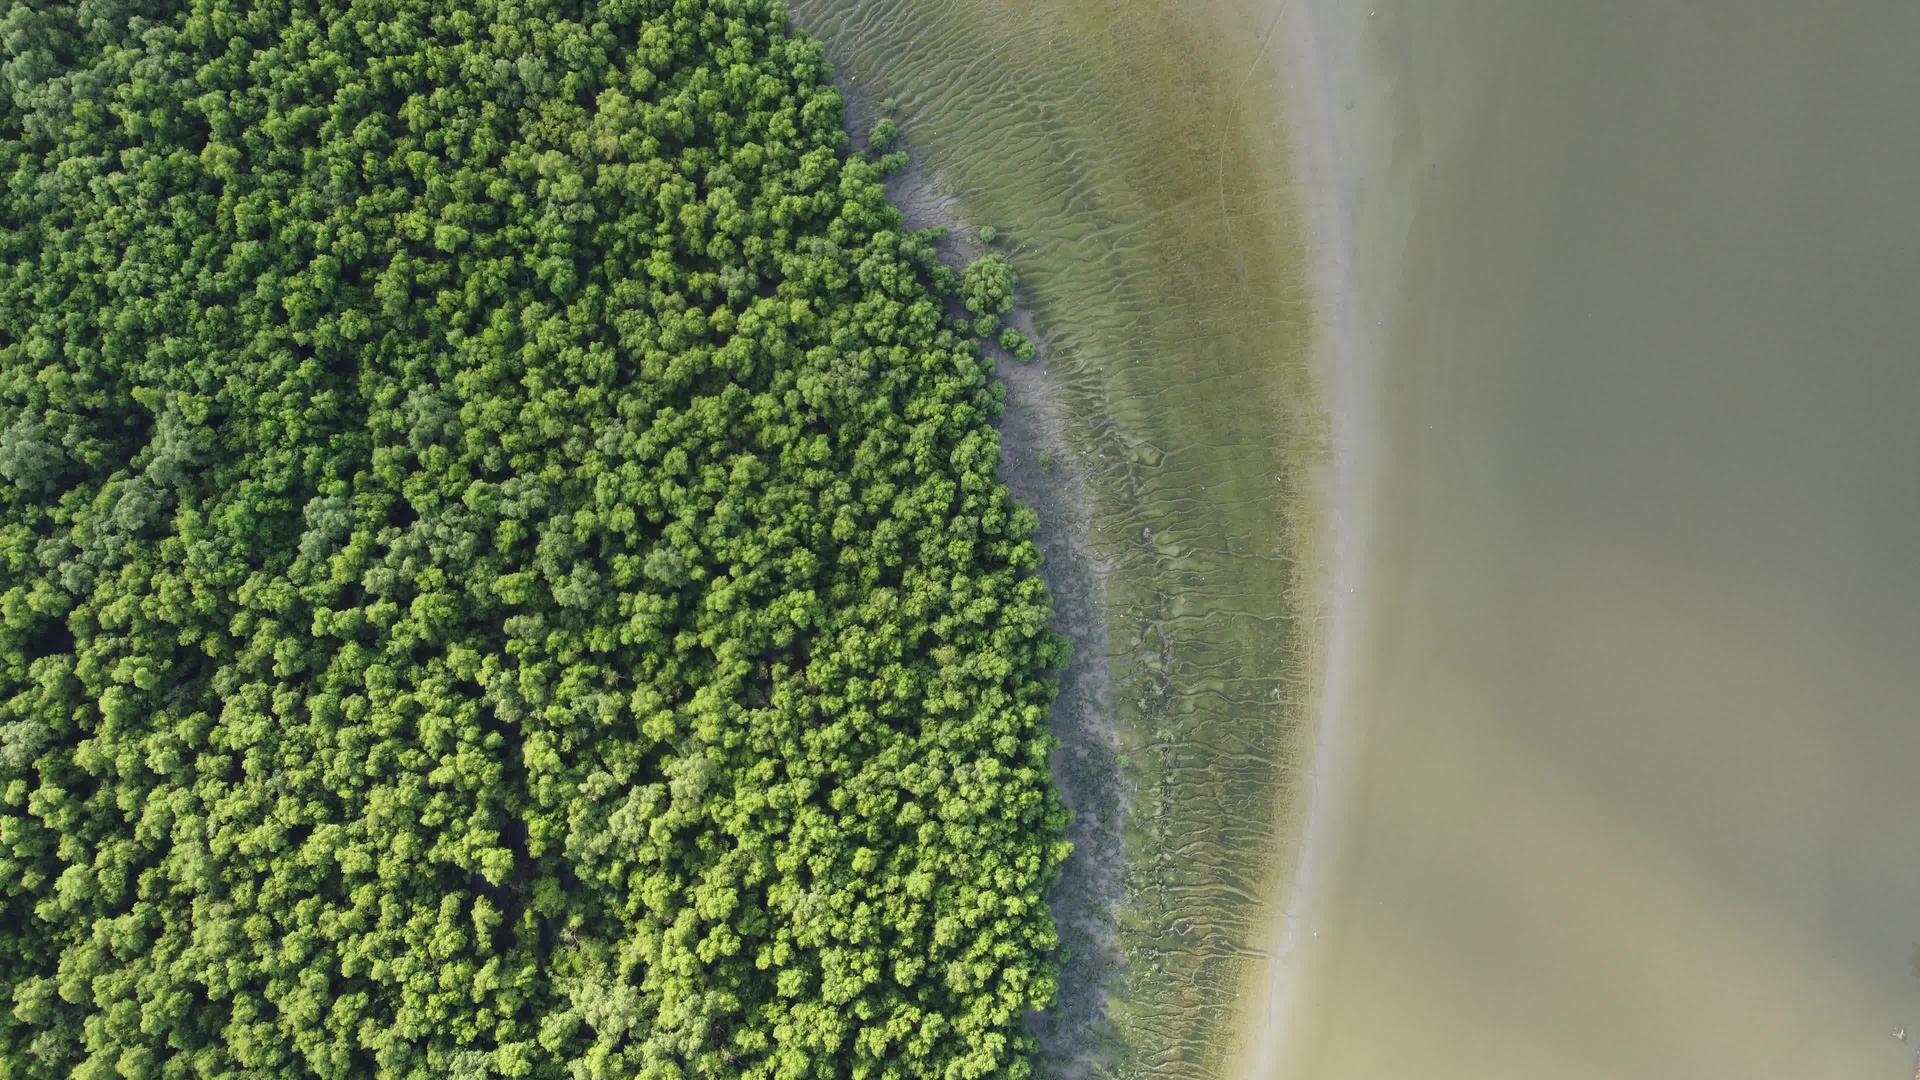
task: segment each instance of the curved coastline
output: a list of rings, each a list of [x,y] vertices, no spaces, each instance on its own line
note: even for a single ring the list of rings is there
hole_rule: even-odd
[[[1344,223],[1351,206],[1324,117],[1298,117],[1303,101],[1325,111],[1325,93],[1305,94],[1295,69],[1305,9],[1253,0],[1174,6],[1052,2],[1013,10],[996,1],[828,4],[799,0],[795,21],[825,40],[850,93],[898,120],[919,173],[895,196],[923,223],[995,224],[1020,274],[1045,366],[1004,370],[1010,393],[1003,462],[1018,495],[1055,510],[1047,573],[1079,652],[1056,711],[1063,792],[1076,812],[1076,850],[1054,904],[1071,951],[1060,1006],[1036,1022],[1054,1075],[1210,1077],[1244,1069],[1251,1027],[1267,1010],[1248,1010],[1293,947],[1279,913],[1305,883],[1325,802],[1325,682],[1336,557],[1349,537],[1328,503],[1347,471],[1335,445],[1352,324]]]

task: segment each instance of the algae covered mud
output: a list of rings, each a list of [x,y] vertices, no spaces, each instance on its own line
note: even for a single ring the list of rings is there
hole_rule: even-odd
[[[1343,724],[1358,730],[1337,842],[1305,911],[1314,931],[1274,1076],[1345,1080],[1401,1076],[1507,1078],[1913,1077],[1920,1022],[1920,781],[1920,573],[1920,126],[1920,6],[1888,0],[1545,3],[1511,0],[1372,0],[1350,16],[1372,59],[1352,115],[1380,168],[1358,248],[1371,325],[1386,322],[1366,451],[1376,480]]]
[[[1070,954],[1059,1006],[1037,1019],[1053,1075],[1213,1076],[1220,1071],[1274,935],[1273,902],[1290,861],[1285,840],[1315,662],[1309,562],[1312,496],[1328,445],[1309,360],[1315,336],[1299,199],[1269,64],[1277,28],[1271,12],[1227,3],[1150,0],[800,0],[794,21],[821,38],[857,101],[897,118],[917,159],[970,223],[992,226],[1017,267],[1044,343],[1045,369],[1010,369],[1009,460],[1018,494],[1042,504],[1052,582],[1078,650],[1055,723],[1065,737],[1056,770],[1076,813],[1075,852],[1053,902]]]

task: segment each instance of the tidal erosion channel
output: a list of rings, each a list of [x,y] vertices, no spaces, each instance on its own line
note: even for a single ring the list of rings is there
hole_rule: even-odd
[[[1043,358],[1033,368],[1006,364],[1005,467],[1018,495],[1041,510],[1049,580],[1076,654],[1055,716],[1062,743],[1055,770],[1073,811],[1075,851],[1053,900],[1069,955],[1058,1006],[1035,1020],[1051,1075],[1206,1077],[1229,1068],[1249,1009],[1263,991],[1287,884],[1318,660],[1318,493],[1325,485],[1330,443],[1316,379],[1317,324],[1301,184],[1289,153],[1274,55],[1284,35],[1272,12],[1223,0],[797,0],[794,22],[823,40],[852,101],[855,128],[877,113],[898,121],[917,169],[894,193],[918,221],[990,226],[1015,266]]]

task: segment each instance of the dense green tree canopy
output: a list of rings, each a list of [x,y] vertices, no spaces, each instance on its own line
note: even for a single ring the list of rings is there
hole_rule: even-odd
[[[981,316],[1001,316],[1012,309],[1017,281],[1015,273],[1005,258],[997,254],[990,254],[968,265],[962,278],[960,289],[961,299],[970,310]],[[983,234],[983,242],[991,242]]]
[[[996,481],[998,391],[979,352],[945,321],[931,247],[885,201],[875,166],[850,154],[818,45],[788,35],[783,12],[763,0],[28,0],[0,20],[0,1077],[1020,1077],[1029,1071],[1022,1015],[1054,994],[1054,929],[1041,897],[1066,847],[1047,768],[1048,670],[1061,659],[1023,511]]]

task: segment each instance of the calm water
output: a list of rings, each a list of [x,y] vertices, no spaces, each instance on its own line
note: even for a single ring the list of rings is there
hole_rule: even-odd
[[[1365,0],[1375,17],[1349,10],[1372,60],[1350,117],[1377,154],[1358,258],[1386,338],[1360,425],[1371,536],[1356,573],[1362,597],[1342,723],[1356,734],[1331,860],[1306,911],[1310,937],[1279,1075],[1305,1078],[1908,1077],[1920,1031],[1920,126],[1920,6],[1905,0],[1627,0],[1585,4],[1512,0]]]

